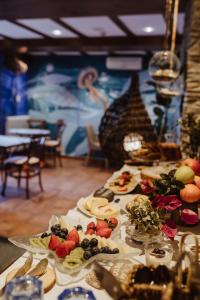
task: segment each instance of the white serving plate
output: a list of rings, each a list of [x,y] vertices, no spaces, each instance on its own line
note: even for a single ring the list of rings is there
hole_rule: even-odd
[[[88,210],[85,207],[85,203],[88,198],[88,197],[84,198],[79,198],[81,199],[77,202],[77,206],[80,211],[89,217],[92,217],[97,218],[97,216],[93,214]],[[116,208],[118,212],[116,216],[116,214],[114,215],[110,215],[110,217],[112,216],[117,217],[120,213],[120,209],[119,205],[116,204],[112,202],[110,203],[108,204],[110,204],[115,207],[116,207]],[[98,219],[103,219],[104,221],[105,217],[100,218],[98,215]],[[93,195],[88,196],[91,197],[93,197]]]

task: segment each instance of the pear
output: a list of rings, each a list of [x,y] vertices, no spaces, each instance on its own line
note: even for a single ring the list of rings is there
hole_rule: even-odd
[[[180,167],[176,170],[175,175],[174,175],[177,180],[180,181],[185,184],[190,183],[192,183],[194,179],[195,174],[193,170],[190,167],[186,166],[182,166]]]

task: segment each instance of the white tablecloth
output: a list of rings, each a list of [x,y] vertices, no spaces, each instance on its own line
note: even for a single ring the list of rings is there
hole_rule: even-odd
[[[85,280],[84,279],[75,283],[67,285],[68,286],[61,286],[57,284],[47,293],[44,296],[44,300],[52,300],[57,299],[58,295],[61,294],[64,289],[67,288],[78,286],[80,286],[93,291],[94,294],[97,300],[108,300],[112,299],[104,290],[100,290],[93,288],[85,282]],[[0,289],[3,285],[4,286],[6,275],[13,269],[17,267],[22,265],[26,258],[28,254],[27,252],[21,257],[13,264],[1,274],[0,279]],[[70,217],[76,217],[78,222],[80,218],[82,220],[83,218],[88,220],[89,218],[81,213],[77,208],[73,208],[75,209],[68,211]],[[145,256],[143,255],[138,256],[138,255],[134,257],[138,262],[145,263]],[[122,225],[121,232],[121,238],[124,242],[125,238],[125,233]],[[37,263],[41,257],[36,255],[34,257],[34,262]],[[177,236],[176,240],[180,240],[180,236]],[[122,168],[131,168],[126,166]]]

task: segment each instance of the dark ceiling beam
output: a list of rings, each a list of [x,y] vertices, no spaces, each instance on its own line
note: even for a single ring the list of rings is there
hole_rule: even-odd
[[[85,38],[86,36],[77,30],[72,27],[61,20],[57,18],[53,19],[54,21],[63,27],[73,32],[74,33],[79,37],[83,37]]]
[[[134,36],[132,37],[103,37],[86,39],[82,38],[78,39],[77,38],[59,39],[51,39],[51,38],[28,40],[14,40],[10,42],[10,46],[16,48],[22,46],[27,46],[31,50],[39,50],[52,49],[52,51],[57,50],[82,51],[107,50],[105,51],[124,50],[154,50],[163,49],[163,43],[164,39],[163,36],[147,36],[143,37],[139,36]],[[179,34],[177,37],[177,49],[181,41],[181,37]],[[3,47],[5,41],[1,40],[0,43],[0,47]]]
[[[102,0],[98,1],[92,0],[36,0],[1,0],[0,19],[11,19],[13,20],[23,18],[58,18],[62,17],[83,16],[89,16],[106,15],[113,16],[127,14],[149,14],[162,13],[162,0],[122,0]],[[185,11],[185,5],[188,0],[180,0],[180,4],[179,11]]]
[[[117,16],[110,16],[110,18],[125,34],[126,32],[126,34],[128,37],[132,37],[134,35],[121,21]]]
[[[28,30],[32,32],[40,35],[44,38],[50,38],[50,37],[32,28],[26,25],[20,23],[16,20],[7,20],[9,21],[16,25],[21,26],[23,28]]]

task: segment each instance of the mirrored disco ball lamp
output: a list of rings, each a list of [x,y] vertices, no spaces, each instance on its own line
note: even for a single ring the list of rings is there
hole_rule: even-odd
[[[170,83],[174,82],[178,77],[180,73],[180,69],[181,67],[179,59],[175,54],[176,32],[177,27],[178,11],[179,0],[166,0],[166,13],[165,17],[166,21],[166,30],[165,35],[164,46],[165,50],[157,52],[154,54],[149,63],[149,74],[156,83],[164,85]],[[169,37],[171,37],[171,43],[169,48]],[[173,9],[173,19],[172,16],[172,7]]]
[[[136,133],[130,133],[124,137],[123,144],[124,150],[129,153],[131,153],[136,152],[142,148],[143,141],[143,137],[140,134]]]

